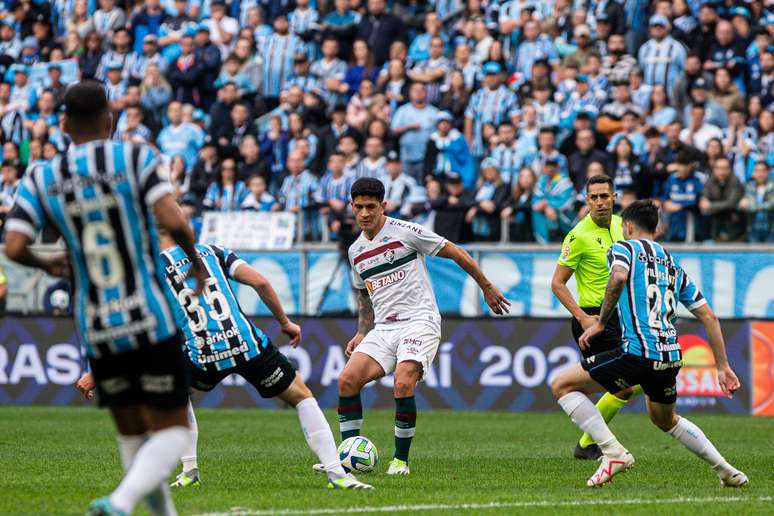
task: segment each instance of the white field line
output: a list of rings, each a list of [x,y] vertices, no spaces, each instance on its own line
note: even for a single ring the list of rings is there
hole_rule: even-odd
[[[737,497],[674,498],[670,499],[632,499],[610,500],[533,501],[513,502],[502,502],[459,504],[431,504],[376,506],[360,506],[333,508],[301,509],[277,509],[255,510],[237,507],[233,508],[226,512],[203,513],[196,516],[262,516],[285,515],[318,515],[348,513],[389,513],[423,511],[454,510],[477,510],[515,508],[536,508],[610,506],[643,505],[698,504],[705,503],[774,502],[774,497],[770,496],[754,497]]]

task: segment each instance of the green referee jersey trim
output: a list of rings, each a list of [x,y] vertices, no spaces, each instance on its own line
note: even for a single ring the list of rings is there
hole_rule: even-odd
[[[410,262],[417,258],[417,252],[411,252],[411,253],[390,263],[384,263],[375,267],[366,270],[360,273],[361,278],[364,280],[382,272],[388,271]]]
[[[614,214],[609,228],[603,228],[596,225],[590,215],[587,215],[568,233],[563,242],[560,256],[557,263],[574,270],[579,299],[578,304],[582,307],[599,307],[602,303],[609,274],[607,259],[607,252],[614,242],[623,240],[622,219]]]

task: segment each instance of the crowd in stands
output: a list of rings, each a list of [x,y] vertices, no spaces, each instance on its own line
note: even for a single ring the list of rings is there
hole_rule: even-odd
[[[66,151],[70,141],[60,128],[62,95],[70,82],[91,78],[104,82],[114,116],[115,140],[150,143],[162,154],[181,204],[196,218],[208,211],[290,211],[302,216],[305,239],[335,238],[350,215],[348,192],[355,178],[378,177],[385,183],[388,215],[422,223],[455,241],[557,242],[584,213],[584,183],[592,176],[605,173],[614,179],[619,208],[639,198],[656,198],[662,207],[664,240],[774,242],[774,3],[770,0],[240,0],[0,0],[0,123],[1,155],[0,216],[11,208],[17,183],[28,167]]]

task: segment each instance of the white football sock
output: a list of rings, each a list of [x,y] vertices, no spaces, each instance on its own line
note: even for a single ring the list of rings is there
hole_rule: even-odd
[[[185,447],[180,458],[182,463],[183,472],[187,472],[192,470],[198,468],[197,457],[198,433],[198,426],[196,416],[191,402],[189,398],[187,409],[188,420],[190,432],[190,437],[189,441]]]
[[[729,469],[731,467],[718,451],[712,443],[704,434],[700,428],[685,418],[680,417],[677,424],[667,432],[692,452],[710,464],[711,467],[718,472]]]
[[[597,443],[604,454],[609,455],[618,455],[624,452],[625,450],[612,433],[603,418],[600,412],[587,396],[580,392],[571,392],[557,400],[559,404],[565,412],[579,428],[590,436]]]
[[[128,514],[132,513],[138,501],[160,488],[161,484],[166,482],[167,478],[179,460],[182,451],[190,438],[189,428],[181,426],[172,426],[154,433],[139,449],[131,466],[120,484],[110,497],[110,501],[112,505]]]
[[[127,471],[133,462],[138,451],[147,438],[147,434],[133,435],[129,435],[117,434],[117,438],[119,449],[120,458],[124,471]]]
[[[336,445],[330,427],[314,397],[303,399],[296,407],[303,432],[309,446],[318,457],[328,474],[336,478],[347,475],[341,465]]]

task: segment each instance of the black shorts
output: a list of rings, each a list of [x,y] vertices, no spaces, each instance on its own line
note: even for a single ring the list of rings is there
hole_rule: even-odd
[[[188,398],[188,374],[186,364],[187,360],[182,348],[182,336],[177,334],[167,340],[122,353],[105,355],[95,359],[89,359],[96,386],[100,406],[120,406],[145,405],[163,409],[172,409],[186,406]]]
[[[663,404],[674,404],[677,398],[676,381],[682,362],[661,362],[634,356],[620,349],[604,352],[581,361],[582,366],[595,381],[611,393],[615,393],[630,387],[640,385],[645,393],[651,401]]]
[[[296,371],[294,367],[287,358],[275,347],[270,342],[260,355],[229,369],[205,371],[188,360],[191,377],[191,387],[197,390],[207,392],[211,390],[230,374],[238,374],[255,387],[263,398],[274,398],[286,390],[294,380]]]
[[[581,351],[584,359],[606,351],[619,349],[621,345],[621,330],[617,312],[613,312],[602,333],[594,337],[590,342],[589,348]],[[578,319],[572,318],[571,324],[573,337],[577,343],[584,331]],[[587,307],[580,308],[589,315],[599,315],[601,308]]]

